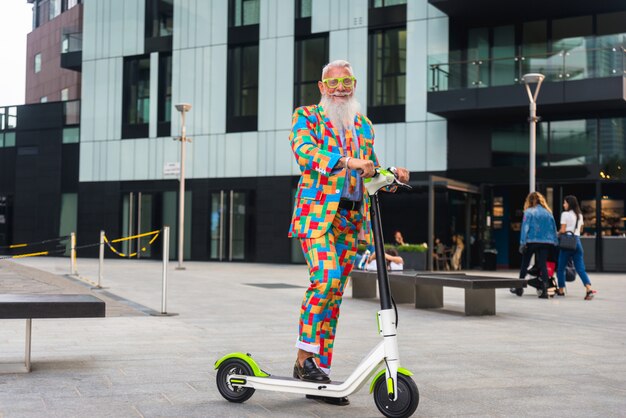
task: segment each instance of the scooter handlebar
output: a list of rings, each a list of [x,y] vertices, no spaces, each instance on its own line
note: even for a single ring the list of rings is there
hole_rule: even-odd
[[[399,181],[396,176],[397,176],[396,171],[394,167],[391,167],[388,169],[377,168],[373,177],[364,180],[366,189],[370,195],[376,194],[379,190],[385,187],[392,186],[397,186],[405,189],[409,189],[413,188],[409,185]]]

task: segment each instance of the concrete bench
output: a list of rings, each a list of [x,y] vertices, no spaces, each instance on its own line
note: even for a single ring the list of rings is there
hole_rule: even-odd
[[[24,363],[10,364],[4,363],[0,365],[0,373],[28,373],[31,369],[31,341],[32,319],[51,318],[72,318],[105,317],[105,302],[91,295],[75,295],[57,294],[53,295],[39,294],[0,294],[0,319],[26,319],[25,344],[25,356]]]
[[[453,287],[465,289],[465,314],[469,316],[478,315],[496,315],[495,288],[521,288],[526,287],[526,280],[488,276],[468,275],[461,273],[444,273],[417,271],[393,271],[388,273],[392,295],[397,303],[414,303],[416,308],[426,309],[443,307],[443,287]],[[377,272],[361,271],[356,270],[351,273],[353,298],[375,298],[377,294]]]

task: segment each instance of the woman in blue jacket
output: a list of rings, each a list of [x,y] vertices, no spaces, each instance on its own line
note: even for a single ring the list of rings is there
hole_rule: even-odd
[[[549,252],[558,244],[555,221],[551,210],[548,206],[544,197],[540,192],[531,192],[527,197],[524,206],[524,215],[521,230],[519,251],[522,255],[522,262],[519,278],[524,279],[527,273],[528,266],[532,255],[535,254],[535,264],[540,270],[542,282],[542,291],[538,298],[548,298],[547,285],[549,278],[546,265]],[[517,289],[517,293],[520,297],[523,293],[523,289]]]

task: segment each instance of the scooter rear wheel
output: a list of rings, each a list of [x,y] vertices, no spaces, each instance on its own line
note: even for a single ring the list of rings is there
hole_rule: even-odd
[[[253,376],[253,372],[249,365],[243,361],[238,359],[229,359],[219,366],[216,378],[217,387],[221,395],[227,400],[231,402],[240,403],[244,402],[250,398],[254,393],[255,389],[232,385],[229,378],[233,375],[240,375]]]
[[[391,418],[402,418],[409,417],[416,411],[419,401],[419,394],[417,386],[411,377],[399,374],[397,375],[398,383],[397,385],[398,397],[396,401],[390,400],[388,393],[385,374],[383,374],[376,381],[373,392],[375,404],[381,413],[385,416]]]

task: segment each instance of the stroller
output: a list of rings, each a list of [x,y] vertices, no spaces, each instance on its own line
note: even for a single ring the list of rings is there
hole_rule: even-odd
[[[556,263],[553,261],[547,261],[548,282],[546,288],[549,297],[554,297],[558,284],[555,276],[556,270]],[[533,277],[527,281],[528,285],[535,288],[539,296],[542,292],[542,287],[539,266],[534,265],[527,270],[528,274]],[[565,269],[565,274],[566,282],[571,282],[575,281],[576,273],[572,259],[569,259]]]
[[[547,261],[546,265],[547,269],[548,277],[548,281],[546,285],[546,289],[549,297],[554,297],[557,287],[558,287],[557,282],[555,275],[556,271],[556,263],[553,261]],[[533,265],[532,267],[527,270],[527,272],[532,278],[527,281],[528,286],[535,288],[538,296],[542,293],[543,289],[541,275],[539,267],[537,265]]]

